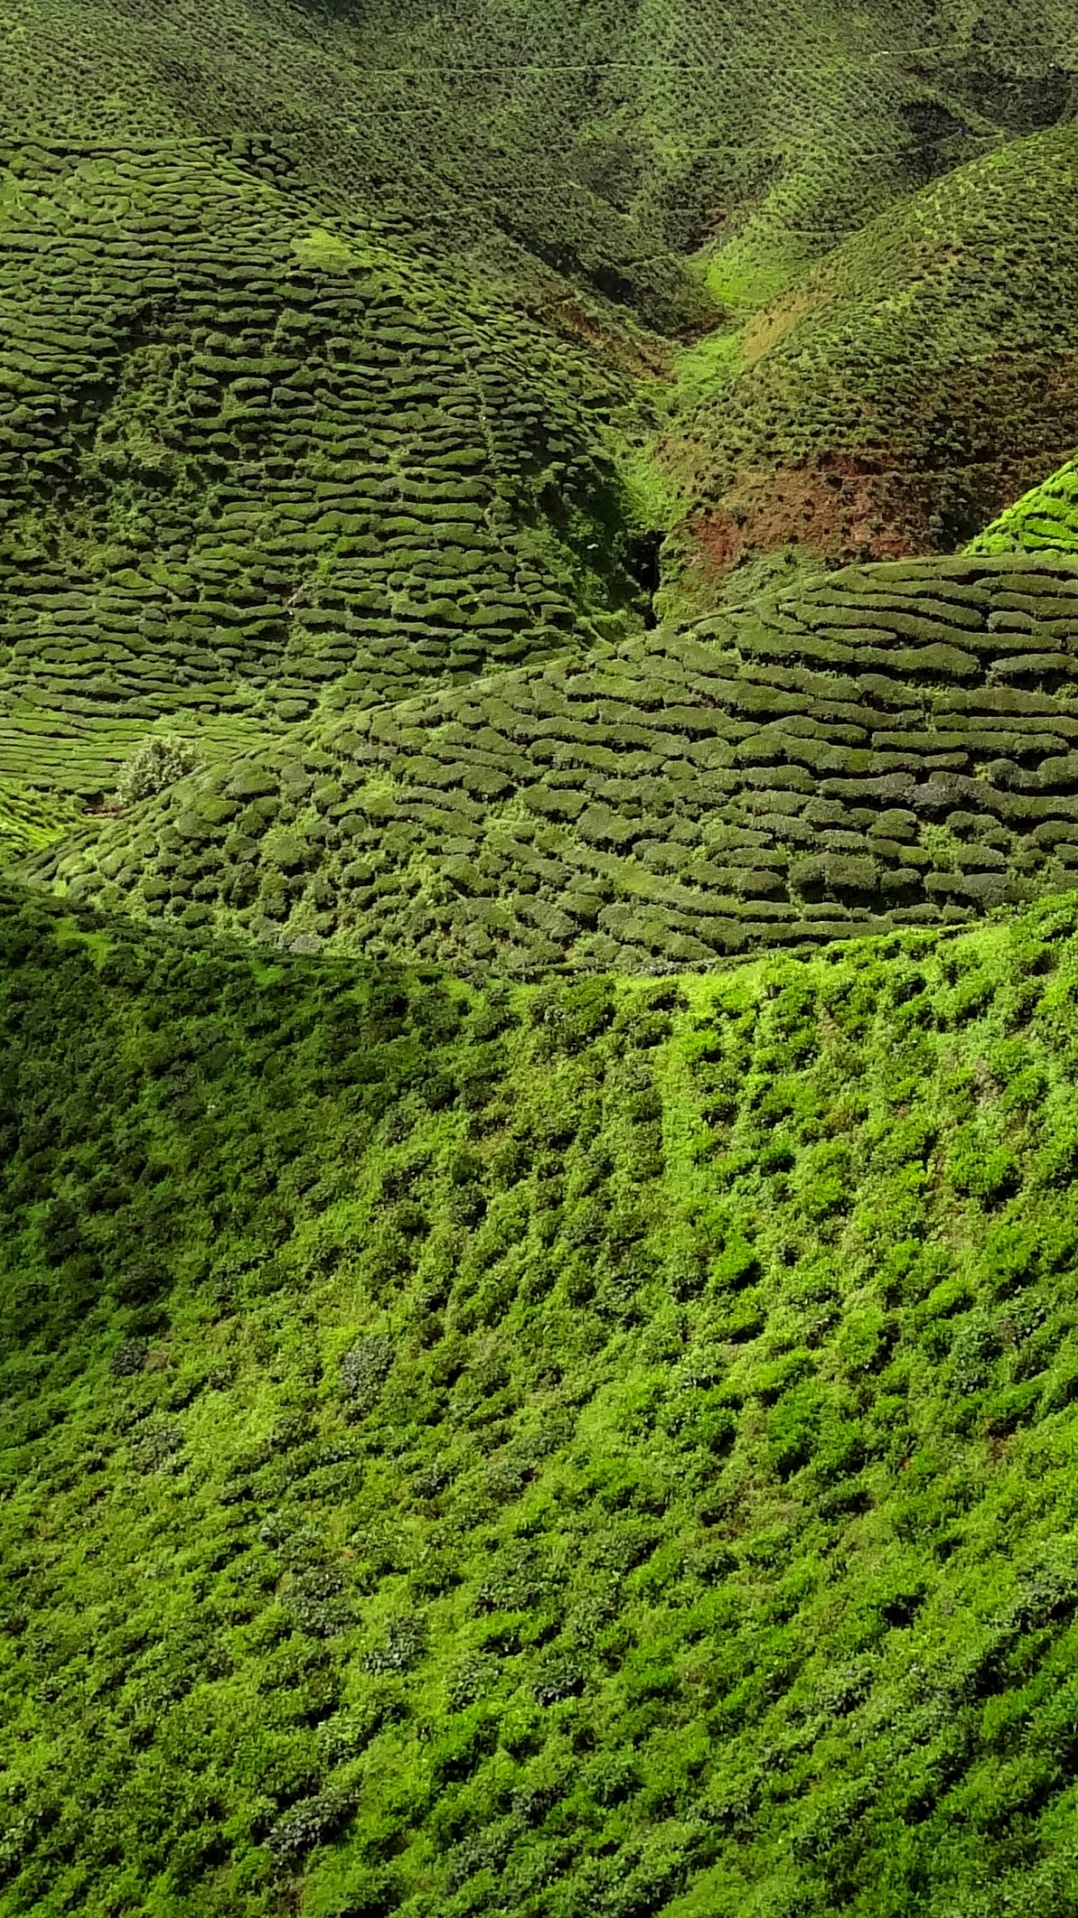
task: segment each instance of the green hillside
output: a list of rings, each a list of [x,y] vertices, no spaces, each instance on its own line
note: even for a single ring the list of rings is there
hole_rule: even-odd
[[[603,449],[604,422],[628,401],[623,379],[485,303],[478,289],[441,288],[373,222],[320,223],[319,215],[198,141],[89,153],[55,147],[9,157],[8,189],[0,204],[0,291],[7,345],[7,378],[0,391],[4,497],[0,557],[0,775],[56,791],[102,797],[130,746],[161,719],[199,729],[213,753],[327,709],[362,706],[593,638],[609,613],[639,624],[623,493]]]
[[[947,175],[873,220],[733,333],[713,334],[681,360],[678,389],[657,448],[678,475],[689,512],[676,544],[673,605],[707,607],[721,573],[752,555],[797,543],[832,560],[883,559],[956,551],[1029,485],[1057,467],[1078,441],[1078,323],[1073,302],[1060,294],[1078,279],[1078,124],[1073,122],[1010,144]]]
[[[391,201],[396,215],[456,258],[495,247],[511,273],[531,258],[666,327],[704,312],[682,262],[703,251],[719,299],[751,298],[924,181],[1008,138],[1052,124],[1071,110],[1078,62],[1078,31],[1066,0],[1029,0],[1018,19],[1006,1],[868,0],[853,13],[818,0],[738,0],[552,0],[543,8],[505,1],[367,0],[208,0],[196,9],[170,0],[10,0],[1,70],[12,138],[38,138],[46,128],[77,141],[192,133],[270,143],[263,161],[275,171],[296,167],[335,203]]]
[[[80,901],[314,950],[350,951],[531,977],[547,968],[664,972],[704,966],[746,947],[797,944],[905,924],[948,923],[1071,884],[1078,862],[1078,572],[1071,557],[1018,555],[849,569],[819,586],[718,614],[678,634],[666,628],[601,653],[480,680],[467,688],[299,731],[278,750],[225,762],[29,858],[21,870]]]
[[[1069,461],[1061,470],[1030,491],[1009,508],[971,543],[969,551],[976,554],[993,554],[1011,552],[1078,552],[1078,465]]]
[[[474,991],[367,962],[256,959],[244,947],[147,933],[9,894],[3,917],[5,1370],[3,1911],[17,1913],[556,1914],[989,1913],[1058,1918],[1078,1897],[1074,1820],[1076,1525],[1075,905],[1059,903],[967,936],[914,934],[662,985],[585,984]]]
[[[9,0],[0,29],[0,1918],[1076,1918],[1078,1672],[1078,19],[1058,0],[199,0]]]
[[[226,758],[326,709],[378,705],[461,678],[628,630],[659,612],[708,613],[732,566],[791,548],[831,561],[953,550],[1078,444],[1073,365],[1075,24],[1068,8],[989,5],[944,12],[915,0],[847,15],[819,1],[730,9],[715,0],[424,8],[217,0],[209,7],[15,0],[0,38],[6,117],[0,154],[0,464],[0,770],[3,840],[17,848],[63,837],[81,807],[100,808],[123,761],[150,729],[197,733],[205,759]]]

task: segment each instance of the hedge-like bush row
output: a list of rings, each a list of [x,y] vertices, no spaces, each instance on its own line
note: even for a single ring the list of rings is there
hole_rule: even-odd
[[[329,226],[308,197],[275,189],[207,142],[174,140],[107,151],[55,146],[0,152],[7,210],[0,237],[3,373],[0,389],[0,776],[87,797],[109,792],[118,765],[152,724],[204,731],[211,751],[234,739],[277,734],[318,712],[359,708],[585,643],[609,620],[615,632],[637,625],[642,601],[630,571],[621,492],[602,447],[603,422],[625,397],[625,381],[467,281],[441,281],[360,209]]]
[[[495,966],[523,978],[556,969],[674,972],[757,946],[797,945],[907,924],[961,923],[992,908],[1070,886],[1078,860],[1078,568],[1054,555],[908,563],[848,570],[815,587],[602,651],[589,661],[561,660],[299,734],[283,753],[243,757],[133,809],[99,833],[38,854],[26,869],[77,897],[158,919],[243,930],[272,943],[450,963],[464,974]]]

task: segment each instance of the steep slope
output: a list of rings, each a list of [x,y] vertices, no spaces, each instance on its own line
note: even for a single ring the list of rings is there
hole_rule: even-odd
[[[1078,22],[1066,0],[353,0],[8,0],[0,50],[0,1220],[0,1914],[20,1918],[1072,1918],[1077,1909],[1078,1607],[1078,543],[1069,537],[1078,418]]]
[[[991,554],[1020,551],[1033,552],[1047,551],[1078,552],[1078,461],[1069,463],[1010,507],[969,545],[968,551],[975,554]]]
[[[626,383],[586,354],[551,346],[527,319],[494,308],[476,289],[442,289],[372,221],[321,226],[317,214],[199,141],[105,149],[8,150],[0,206],[0,281],[6,368],[0,392],[0,778],[87,797],[107,791],[130,744],[162,719],[200,728],[211,751],[331,708],[358,707],[593,639],[608,613],[641,623],[622,493],[603,448],[604,423],[626,400]]]
[[[1069,124],[1011,144],[947,176],[878,218],[734,334],[715,335],[685,359],[659,452],[678,475],[689,516],[669,554],[670,608],[707,607],[719,576],[742,558],[796,543],[830,559],[885,558],[956,550],[1030,484],[1053,470],[1078,442],[1078,260],[1078,125]]]
[[[712,617],[681,634],[665,630],[588,660],[553,663],[299,733],[278,751],[229,761],[25,861],[36,881],[116,909],[320,947],[531,975],[553,966],[653,972],[700,966],[745,947],[825,940],[896,924],[953,921],[1071,884],[1078,859],[1078,572],[1070,557],[1018,555],[849,569],[815,588]]]
[[[4,94],[13,102],[13,137],[34,140],[44,132],[93,141],[197,134],[240,147],[279,185],[301,185],[334,212],[377,207],[422,244],[439,273],[479,251],[485,264],[534,297],[566,297],[566,275],[639,308],[662,326],[706,318],[708,303],[671,254],[609,198],[565,166],[563,152],[592,79],[622,35],[610,6],[488,9],[486,19],[459,7],[311,5],[280,0],[212,0],[195,8],[176,0],[153,6],[121,0],[47,0],[44,8],[17,0],[9,16]],[[554,75],[537,100],[536,63]]]
[[[367,965],[255,960],[248,951],[60,917],[43,901],[4,904],[3,1404],[3,1910],[15,1914],[477,1918],[689,1918],[781,1913],[1062,1918],[1078,1897],[1074,1835],[1076,1532],[1076,920],[1072,904],[956,939],[917,934],[656,989],[593,983],[483,996]]]
[[[36,845],[108,794],[120,761],[154,725],[197,730],[211,759],[340,703],[362,707],[595,638],[607,615],[648,616],[659,531],[683,514],[665,561],[670,607],[706,610],[732,561],[801,541],[817,557],[930,550],[958,543],[1078,440],[1073,384],[1073,126],[1074,20],[1045,0],[1017,38],[1009,6],[869,5],[852,15],[815,0],[735,9],[686,0],[520,6],[323,8],[268,0],[146,6],[139,0],[15,2],[0,38],[7,113],[0,223],[5,511],[0,552],[0,828],[6,845]],[[709,336],[672,379],[668,346],[644,328],[699,331],[756,306],[780,285],[789,291],[741,333]],[[642,450],[646,421],[669,402],[669,427]],[[815,279],[803,267],[855,234]]]
[[[739,301],[767,288],[923,181],[1009,136],[1049,124],[1069,110],[1078,56],[1074,11],[1061,0],[1035,0],[1018,24],[1006,0],[937,7],[928,0],[868,0],[854,12],[817,0],[616,0],[552,0],[541,8],[493,0],[427,5],[420,0],[288,4],[286,0],[163,0],[11,0],[3,75],[12,137],[37,137],[47,126],[76,138],[186,131],[271,141],[270,166],[297,165],[336,205],[390,201],[447,256],[494,252],[512,275],[535,260],[666,327],[706,311],[677,257],[707,246],[719,295]]]

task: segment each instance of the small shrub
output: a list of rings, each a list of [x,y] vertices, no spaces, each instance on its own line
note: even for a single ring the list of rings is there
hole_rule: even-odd
[[[382,1646],[373,1649],[364,1656],[363,1663],[365,1669],[373,1675],[378,1676],[408,1671],[421,1659],[427,1647],[427,1631],[423,1619],[407,1614],[390,1621],[385,1642]]]
[[[136,1375],[142,1371],[146,1362],[148,1351],[145,1341],[135,1338],[124,1340],[114,1353],[110,1362],[110,1369],[115,1376],[120,1377]]]
[[[172,735],[154,735],[143,741],[124,763],[117,778],[116,796],[120,804],[125,807],[155,796],[194,771],[200,762],[197,751],[188,740]]]
[[[585,1673],[578,1659],[571,1653],[554,1647],[541,1658],[533,1683],[533,1694],[540,1705],[546,1707],[581,1694],[585,1685]]]
[[[348,1796],[327,1792],[297,1803],[275,1823],[267,1835],[266,1844],[278,1862],[284,1865],[292,1864],[317,1845],[324,1843],[337,1834],[354,1810],[354,1800]]]
[[[375,1404],[394,1361],[394,1348],[392,1340],[382,1335],[372,1335],[356,1342],[343,1356],[340,1362],[340,1378],[342,1390],[349,1402],[350,1410],[358,1414],[368,1410]]]

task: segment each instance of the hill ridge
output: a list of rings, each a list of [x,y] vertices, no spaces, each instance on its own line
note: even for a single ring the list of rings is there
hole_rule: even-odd
[[[891,925],[956,920],[1071,883],[1078,729],[1078,563],[1063,554],[1017,554],[849,568],[808,587],[579,657],[552,661],[431,698],[345,715],[266,756],[219,765],[105,825],[93,843],[53,846],[23,862],[26,875],[100,903],[318,948],[359,949],[467,969],[494,963],[527,977],[547,967],[658,971],[698,967],[746,946],[833,939]]]

